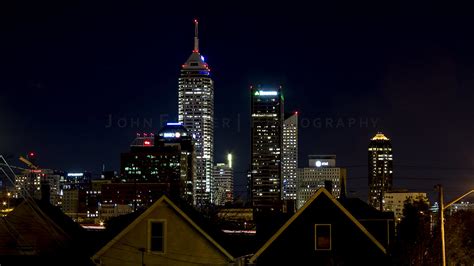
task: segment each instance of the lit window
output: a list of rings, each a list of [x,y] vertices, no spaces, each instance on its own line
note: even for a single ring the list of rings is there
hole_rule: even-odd
[[[148,227],[149,235],[149,243],[148,245],[149,251],[154,252],[165,252],[165,239],[166,225],[165,220],[150,220],[149,223],[149,229]]]
[[[331,235],[331,224],[315,224],[315,250],[331,250],[332,246]]]

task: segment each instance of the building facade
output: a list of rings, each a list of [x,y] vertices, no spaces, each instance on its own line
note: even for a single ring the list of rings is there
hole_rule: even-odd
[[[282,142],[283,110],[284,102],[281,87],[275,88],[263,88],[260,86],[251,86],[251,172],[252,176],[251,189],[251,193],[252,203],[255,211],[278,211],[282,209],[281,198],[281,180]]]
[[[186,208],[180,208],[166,196],[162,196],[151,206],[101,248],[92,257],[92,261],[97,265],[219,265],[236,265],[236,259],[205,231],[199,226],[197,221],[190,219],[196,215]],[[187,215],[191,212],[191,217]]]
[[[339,198],[341,194],[345,194],[345,185],[347,176],[347,172],[345,168],[336,167],[336,155],[309,155],[309,167],[303,168],[299,168],[297,172],[297,209],[301,208],[314,194],[319,188],[326,188],[335,198]]]
[[[195,158],[192,138],[187,130],[180,123],[169,123],[160,130],[157,136],[153,140],[139,136],[131,144],[130,151],[121,155],[121,176],[119,182],[132,184],[145,183],[162,184],[162,188],[167,188],[162,193],[168,193],[171,197],[178,196],[183,198],[190,203],[194,203],[193,192],[193,182],[195,174]],[[138,200],[135,197],[128,200]]]
[[[195,201],[198,206],[203,206],[211,203],[212,196],[211,195],[212,174],[214,151],[214,83],[210,76],[210,69],[204,58],[199,51],[198,28],[198,23],[195,19],[195,27],[194,50],[188,59],[182,66],[179,81],[178,104],[178,121],[183,124],[193,138],[195,147],[196,159],[196,176],[194,185],[195,195]]]
[[[283,122],[283,136],[282,140],[283,144],[282,169],[282,200],[296,200],[297,188],[297,179],[298,157],[298,112],[291,113],[285,114],[285,118]]]
[[[395,217],[395,223],[399,223],[403,217],[404,206],[406,202],[410,202],[417,201],[421,200],[425,202],[429,205],[429,201],[426,192],[410,192],[406,190],[399,190],[397,191],[390,191],[384,193],[383,204],[384,211],[389,211],[394,213]]]
[[[218,163],[214,166],[213,177],[213,193],[214,198],[213,200],[214,204],[219,206],[223,206],[227,203],[233,203],[233,190],[234,184],[233,179],[232,158],[232,154],[228,154],[227,159],[227,163]]]
[[[369,196],[368,201],[370,205],[379,210],[383,210],[383,197],[384,193],[392,189],[393,179],[393,165],[392,146],[390,140],[383,134],[379,132],[371,139],[368,149],[368,174]]]
[[[323,265],[388,265],[390,261],[387,249],[381,240],[376,238],[372,230],[365,226],[344,206],[338,201],[324,188],[320,188],[308,201],[304,207],[300,209],[259,248],[249,260],[249,265],[306,265],[310,264]],[[387,221],[382,221],[381,226],[386,225]]]

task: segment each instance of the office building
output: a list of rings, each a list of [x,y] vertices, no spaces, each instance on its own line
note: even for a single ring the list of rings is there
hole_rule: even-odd
[[[227,203],[233,203],[233,188],[234,184],[233,179],[232,158],[232,154],[227,154],[227,163],[217,163],[214,168],[213,175],[213,193],[212,193],[215,198],[213,200],[214,204],[219,206],[223,206]]]
[[[284,100],[281,87],[276,88],[257,86],[251,86],[251,173],[252,177],[251,186],[251,195],[253,208],[256,212],[265,211],[281,211],[282,207],[281,198],[281,182],[282,140],[283,114]]]
[[[407,190],[393,190],[384,193],[383,204],[383,210],[393,212],[395,216],[395,223],[397,224],[402,220],[403,216],[404,207],[405,203],[417,201],[421,200],[425,202],[429,207],[429,201],[426,193],[422,192],[410,192]]]
[[[384,193],[389,191],[392,189],[393,179],[393,167],[392,146],[390,140],[383,134],[379,132],[371,140],[368,149],[368,174],[369,196],[368,201],[370,205],[379,210],[383,210],[383,197]]]
[[[285,118],[283,122],[283,135],[282,140],[283,144],[282,149],[283,153],[282,160],[282,200],[296,200],[297,184],[298,153],[298,112],[284,114]]]
[[[194,185],[195,195],[195,201],[198,206],[205,206],[211,202],[211,191],[214,145],[214,86],[213,81],[210,76],[210,69],[204,58],[200,53],[199,47],[198,30],[198,23],[195,19],[195,27],[194,48],[192,53],[187,60],[182,66],[179,81],[178,104],[178,121],[183,124],[193,138],[196,156],[196,176]]]
[[[193,183],[195,171],[194,160],[194,153],[192,139],[188,131],[179,123],[167,123],[167,125],[161,129],[153,141],[148,137],[138,136],[131,144],[130,151],[121,155],[121,173],[120,182],[125,183],[151,183],[166,184],[168,188],[161,192],[168,193],[171,197],[178,196],[183,198],[193,204]]]
[[[347,172],[345,168],[336,167],[336,155],[310,155],[308,162],[309,166],[305,168],[299,168],[297,172],[297,209],[301,208],[314,193],[320,188],[325,188],[336,198],[338,198],[345,194]]]

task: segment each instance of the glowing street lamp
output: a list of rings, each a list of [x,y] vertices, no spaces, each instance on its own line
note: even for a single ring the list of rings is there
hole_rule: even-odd
[[[440,204],[439,209],[440,215],[441,242],[442,248],[441,246],[442,256],[442,266],[446,266],[446,257],[445,240],[444,219],[444,211],[448,208],[453,204],[465,197],[474,192],[474,189],[471,190],[458,197],[452,201],[445,205],[444,206],[444,201],[443,188],[441,184],[439,184],[435,187],[437,187],[439,194],[439,200]]]

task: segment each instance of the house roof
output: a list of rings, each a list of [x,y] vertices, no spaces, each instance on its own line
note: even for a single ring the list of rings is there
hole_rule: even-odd
[[[322,195],[324,195],[328,197],[334,205],[340,209],[367,237],[385,254],[387,254],[386,250],[380,242],[376,240],[374,236],[338,201],[324,188],[319,188],[316,192],[306,203],[303,207],[298,210],[269,240],[254,254],[250,260],[250,263],[254,263],[258,258],[278,237],[299,217],[316,199]]]
[[[87,236],[82,228],[69,217],[64,214],[59,208],[52,205],[48,202],[27,198],[20,203],[14,210],[5,217],[1,217],[0,224],[0,255],[3,261],[7,260],[9,255],[12,260],[25,261],[29,260],[38,262],[42,259],[52,259],[50,263],[52,263],[60,257],[69,257],[73,256],[75,263],[82,265],[88,265],[89,259],[92,251],[86,244]]]
[[[390,220],[390,219],[394,220],[393,212],[386,212],[380,211],[369,205],[360,199],[358,198],[339,198],[338,201],[355,217],[359,220],[362,219],[386,219]]]
[[[164,202],[173,208],[176,212],[179,215],[211,243],[223,254],[228,258],[233,261],[236,259],[230,254],[218,243],[207,233],[199,226],[184,212],[166,196],[164,195],[151,206],[147,209],[140,215],[131,223],[117,235],[98,251],[92,258],[94,260],[102,255],[130,231],[139,223],[153,212],[160,204]]]

